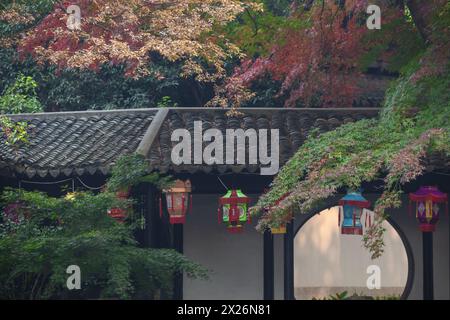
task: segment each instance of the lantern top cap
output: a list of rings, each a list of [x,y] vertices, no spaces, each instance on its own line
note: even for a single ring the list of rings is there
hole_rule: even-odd
[[[234,189],[232,190],[227,190],[226,194],[221,198],[240,197],[248,197],[240,190],[242,189]]]
[[[340,199],[339,204],[342,205],[348,204],[350,205],[354,205],[359,207],[366,208],[370,206],[370,202],[362,196],[361,192],[357,191],[348,191],[348,192],[344,197]]]
[[[248,203],[251,199],[245,195],[241,190],[242,189],[235,189],[231,190],[228,190],[226,194],[219,199],[220,204],[229,204],[244,203]]]
[[[183,181],[178,179],[178,180],[175,181],[171,188],[163,190],[163,192],[168,193],[190,193],[192,190],[192,188],[190,180]]]
[[[416,201],[432,200],[435,201],[446,201],[447,199],[447,194],[440,191],[437,186],[422,186],[415,192],[410,194],[409,196],[411,200]]]

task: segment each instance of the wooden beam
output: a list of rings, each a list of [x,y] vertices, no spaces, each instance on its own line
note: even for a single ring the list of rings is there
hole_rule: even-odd
[[[264,291],[263,295],[265,300],[274,300],[274,245],[273,236],[270,230],[266,230],[263,237],[264,239],[264,244],[263,271],[264,277],[263,281],[264,285]]]
[[[294,231],[293,220],[291,223],[287,224],[286,229],[286,233],[284,236],[284,300],[295,300],[294,289]]]
[[[184,250],[183,243],[183,224],[174,224],[173,227],[173,248],[178,252],[182,254],[183,254]],[[174,282],[173,299],[176,300],[182,300],[183,298],[183,275],[182,273],[178,273],[174,275]]]
[[[136,151],[137,153],[141,154],[146,157],[148,154],[155,139],[159,132],[161,127],[165,120],[169,112],[169,108],[161,108],[157,113],[150,124]]]
[[[422,232],[423,242],[423,300],[434,300],[434,292],[433,261],[433,232]]]

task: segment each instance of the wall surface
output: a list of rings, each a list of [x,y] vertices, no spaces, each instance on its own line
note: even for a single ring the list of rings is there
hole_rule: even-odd
[[[217,216],[218,199],[221,195],[193,195],[193,209],[192,214],[188,216],[184,228],[184,252],[187,257],[201,264],[210,270],[210,280],[193,280],[184,278],[184,299],[263,299],[263,236],[254,229],[255,224],[246,224],[244,232],[240,234],[229,234],[223,224],[219,224]],[[283,285],[283,247],[282,236],[277,236],[282,239],[275,239],[275,282],[276,298],[282,299]],[[254,195],[247,195],[255,199]]]
[[[217,223],[217,204],[219,195],[193,194],[193,213],[188,215],[184,230],[184,251],[186,256],[210,269],[210,280],[198,280],[184,279],[184,299],[263,299],[263,236],[254,230],[254,224],[246,224],[244,234],[227,234],[224,225]],[[406,197],[403,202],[406,206],[389,212],[392,221],[400,227],[412,249],[414,268],[414,279],[408,299],[422,299],[422,236],[415,218],[408,216]],[[436,299],[449,299],[449,218],[443,213],[434,234],[434,290]],[[275,299],[283,299],[283,241],[282,236],[275,236]],[[297,215],[294,223],[297,227],[308,217],[304,215]],[[297,274],[302,274],[301,266],[298,266]],[[297,245],[293,250],[304,250]],[[375,197],[367,197],[373,201]]]
[[[338,206],[323,211],[309,219],[296,235],[294,242],[295,251],[294,256],[294,279],[295,295],[297,299],[309,299],[313,297],[320,298],[345,291],[350,295],[354,293],[374,296],[401,295],[407,283],[408,267],[407,253],[402,240],[396,231],[386,220],[382,225],[387,230],[384,237],[385,247],[383,256],[373,261],[370,254],[362,245],[362,237],[357,235],[342,235],[338,226]],[[367,280],[379,275],[379,288],[367,288]],[[365,229],[366,213],[372,216],[372,212],[364,210],[362,219],[363,229]]]
[[[387,213],[394,224],[398,226],[409,244],[411,248],[414,267],[414,271],[412,285],[408,299],[423,299],[423,284],[422,280],[423,276],[422,247],[422,236],[417,221],[413,215],[409,217],[408,208],[408,199],[405,195],[402,199],[403,206],[401,208],[390,210]],[[433,236],[434,272],[434,293],[435,299],[450,299],[449,290],[450,281],[449,276],[449,218],[446,214],[442,214],[436,228]],[[295,230],[309,218],[307,215],[297,215],[295,223]],[[379,195],[365,195],[368,200],[374,202]]]

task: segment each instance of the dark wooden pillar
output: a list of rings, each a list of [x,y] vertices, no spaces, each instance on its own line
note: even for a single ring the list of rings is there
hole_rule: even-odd
[[[159,247],[159,237],[158,235],[160,227],[159,226],[160,222],[159,213],[158,196],[159,194],[157,189],[149,183],[144,183],[132,189],[132,196],[137,200],[133,207],[134,211],[137,215],[141,215],[144,219],[145,223],[133,232],[136,238],[141,246],[149,248],[155,248]]]
[[[286,229],[286,233],[284,236],[284,300],[295,300],[294,291],[294,231],[293,220],[291,223],[287,224]]]
[[[423,242],[423,300],[434,300],[434,295],[433,262],[433,232],[422,232]]]
[[[173,227],[173,248],[178,252],[182,254],[183,254],[183,224],[174,224]],[[173,299],[176,300],[182,300],[183,298],[183,273],[178,273],[174,275],[174,282]]]
[[[274,245],[273,236],[269,229],[264,232],[264,250],[263,254],[264,254],[263,260],[264,286],[264,300],[274,300]]]
[[[159,248],[159,231],[160,227],[159,206],[159,193],[157,189],[151,184],[147,184],[147,199],[146,204],[147,208],[145,218],[145,225],[144,242],[145,246],[153,248]]]

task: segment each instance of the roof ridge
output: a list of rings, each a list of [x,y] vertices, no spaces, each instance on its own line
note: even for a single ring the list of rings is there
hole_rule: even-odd
[[[16,118],[20,119],[31,118],[51,118],[61,116],[91,116],[108,114],[141,113],[153,112],[161,110],[161,108],[138,108],[136,109],[125,109],[103,110],[94,110],[72,111],[51,112],[31,113],[9,114],[3,114],[13,119]],[[332,112],[347,111],[351,112],[360,111],[364,112],[369,111],[378,112],[382,108],[368,107],[362,108],[358,107],[342,108],[296,108],[274,107],[245,107],[236,109],[248,112],[279,111],[313,112],[323,113],[324,112]],[[173,111],[181,111],[185,112],[192,111],[203,111],[207,112],[228,111],[231,109],[227,108],[196,107],[167,107],[166,109]]]
[[[161,108],[156,114],[152,121],[148,126],[146,131],[136,150],[136,152],[141,154],[147,157],[148,154],[155,139],[159,133],[162,126],[166,119],[168,114],[169,114],[169,110],[165,108]]]
[[[158,110],[158,108],[145,108],[140,109],[126,109],[104,110],[94,110],[72,111],[50,112],[31,113],[9,114],[3,114],[12,119],[17,118],[21,119],[26,118],[32,119],[33,118],[54,118],[60,116],[91,116],[109,114],[113,114],[136,113],[145,113]]]

